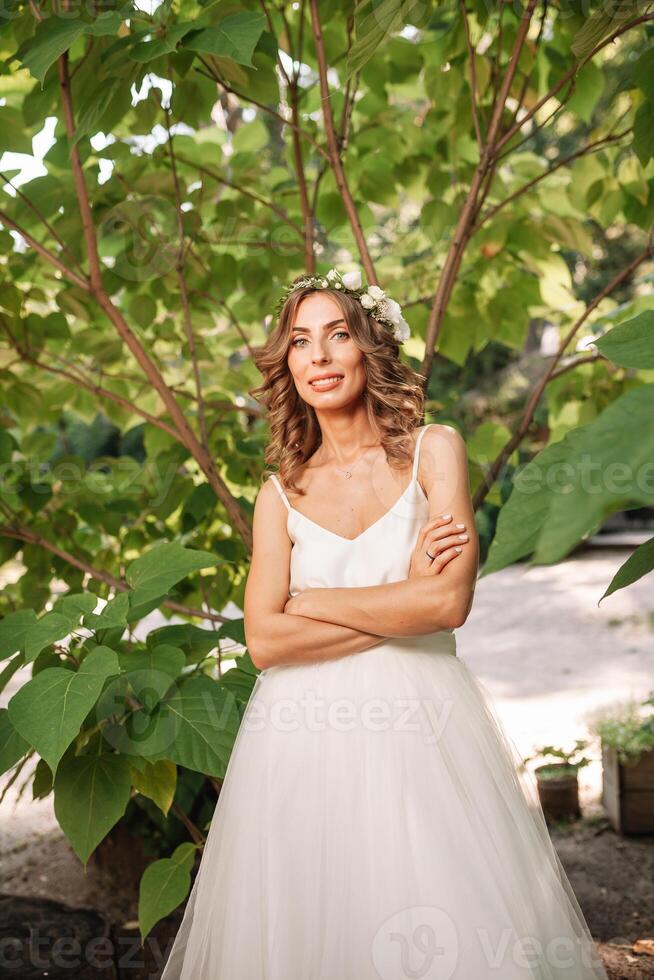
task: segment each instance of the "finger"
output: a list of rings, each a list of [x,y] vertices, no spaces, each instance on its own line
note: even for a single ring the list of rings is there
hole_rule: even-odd
[[[451,514],[437,516],[428,520],[425,524],[421,526],[419,533],[419,539],[422,538],[424,540],[425,535],[436,528],[446,526],[452,522],[453,518]]]
[[[425,549],[434,554],[436,550],[442,551],[455,545],[460,545],[469,543],[469,537],[467,533],[450,533],[445,535],[441,532],[436,531],[427,536],[425,543]]]
[[[446,550],[438,554],[433,561],[432,566],[438,566],[439,571],[450,561],[457,557],[462,551],[462,547],[459,544]]]

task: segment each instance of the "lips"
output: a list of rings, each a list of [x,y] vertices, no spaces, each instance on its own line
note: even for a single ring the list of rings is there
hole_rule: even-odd
[[[339,374],[332,375],[315,378],[309,381],[310,386],[316,390],[322,390],[330,388],[334,386],[343,380],[343,376]]]

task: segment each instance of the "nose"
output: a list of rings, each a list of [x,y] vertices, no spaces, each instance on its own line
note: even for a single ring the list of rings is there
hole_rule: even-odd
[[[313,363],[319,363],[324,361],[328,359],[327,349],[323,349],[322,342],[318,341],[314,348],[314,353],[311,359]]]

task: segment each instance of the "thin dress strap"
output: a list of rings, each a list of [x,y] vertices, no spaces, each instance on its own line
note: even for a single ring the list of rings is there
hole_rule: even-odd
[[[412,480],[416,480],[418,472],[420,446],[422,438],[427,429],[432,425],[428,424],[422,427],[417,438],[414,453]]]
[[[270,478],[272,480],[278,491],[288,510],[292,509],[285,492],[282,487],[280,482],[277,476],[273,474]]]

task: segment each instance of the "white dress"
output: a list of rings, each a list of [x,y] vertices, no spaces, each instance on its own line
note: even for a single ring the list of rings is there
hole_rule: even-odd
[[[531,774],[522,768],[518,750],[503,729],[486,690],[457,655],[453,630],[390,640],[369,650],[335,660],[271,667],[259,673],[237,736],[196,877],[162,980],[546,980],[608,980],[574,893],[550,839]],[[393,507],[352,541],[326,529],[292,508],[276,477],[272,478],[288,509],[288,532],[291,539],[291,595],[308,587],[356,587],[405,580],[419,528],[428,518],[428,502],[416,478],[423,427],[417,441],[411,483]]]

